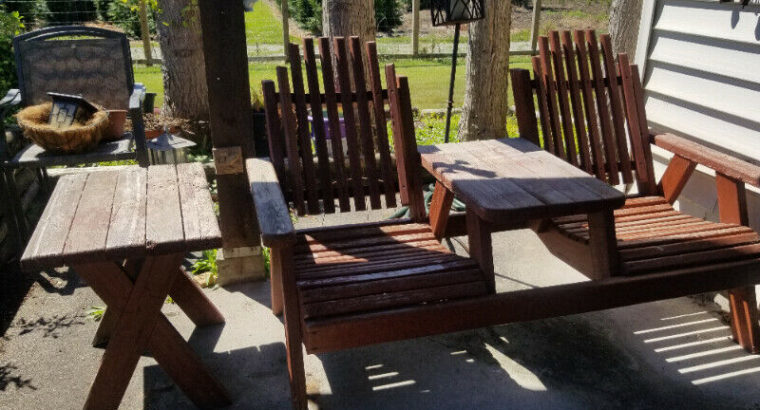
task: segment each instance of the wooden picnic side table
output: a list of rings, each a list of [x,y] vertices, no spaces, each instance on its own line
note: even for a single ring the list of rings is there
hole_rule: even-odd
[[[454,196],[466,204],[466,222],[471,256],[479,261],[490,261],[491,278],[493,273],[491,235],[492,231],[527,227],[530,222],[568,215],[587,214],[589,218],[591,255],[595,278],[614,276],[619,267],[613,211],[624,205],[625,196],[619,191],[524,139],[517,138],[422,146],[418,147],[422,164],[437,180],[430,210],[430,221],[434,233],[439,237],[445,232],[451,205]],[[496,283],[491,283],[492,293]]]
[[[155,166],[147,168],[134,167],[119,171],[105,171],[65,176],[59,180],[21,259],[22,268],[29,270],[68,265],[86,281],[108,306],[95,340],[108,340],[101,364],[83,408],[90,409],[113,409],[118,408],[142,352],[149,351],[160,365],[193,402],[200,407],[224,406],[230,403],[226,391],[211,375],[194,352],[160,310],[168,294],[198,326],[224,323],[222,315],[181,267],[185,254],[190,251],[221,247],[221,236],[204,172],[199,163]]]

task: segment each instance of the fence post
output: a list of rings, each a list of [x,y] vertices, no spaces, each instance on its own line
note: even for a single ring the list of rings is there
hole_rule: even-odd
[[[413,22],[412,48],[412,53],[415,58],[418,54],[419,44],[420,14],[420,0],[412,0]]]
[[[141,31],[141,35],[142,39],[146,63],[147,66],[152,66],[153,63],[152,58],[152,54],[150,38],[150,34],[148,22],[146,0],[139,0],[139,15]]]
[[[541,4],[541,0],[533,0],[533,5],[532,24],[530,41],[531,51],[531,55],[535,55],[537,47],[537,41],[539,34],[540,24]]]
[[[282,25],[283,27],[283,41],[285,61],[286,63],[289,62],[289,9],[288,0],[282,0],[281,3]]]

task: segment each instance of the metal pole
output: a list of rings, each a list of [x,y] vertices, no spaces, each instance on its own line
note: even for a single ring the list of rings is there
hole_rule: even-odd
[[[458,53],[458,47],[460,36],[460,31],[461,25],[456,23],[455,30],[452,63],[448,102],[446,122],[445,139],[445,143],[449,143],[450,127],[451,117],[453,105],[453,98],[455,82]]]
[[[536,55],[537,43],[537,39],[539,34],[540,24],[541,4],[541,0],[533,0],[533,7],[532,22],[530,39],[530,43],[531,51],[532,55]]]
[[[285,62],[288,63],[289,61],[289,46],[290,42],[289,35],[289,9],[288,0],[281,0],[281,8],[283,31],[283,41]]]
[[[418,54],[419,48],[419,40],[420,18],[420,0],[412,0],[413,27],[412,42],[412,53],[415,58]]]

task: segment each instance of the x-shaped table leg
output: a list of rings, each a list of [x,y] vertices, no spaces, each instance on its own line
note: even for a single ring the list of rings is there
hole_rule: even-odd
[[[118,265],[112,262],[103,262],[74,266],[74,270],[81,276],[118,316],[96,377],[84,407],[88,409],[114,409],[118,408],[142,352],[148,349],[159,364],[194,403],[200,407],[214,407],[228,405],[230,401],[224,388],[211,376],[195,353],[160,311],[166,297],[180,273],[178,269],[183,258],[183,254],[172,254],[146,258],[134,283]]]

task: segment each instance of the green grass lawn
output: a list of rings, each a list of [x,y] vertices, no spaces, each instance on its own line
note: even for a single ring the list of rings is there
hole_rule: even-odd
[[[282,22],[274,15],[272,10],[266,2],[262,1],[257,1],[253,7],[253,11],[245,13],[246,38],[249,46],[254,46],[258,44],[272,44],[277,45],[282,44],[282,35],[283,29]],[[298,38],[291,36],[291,42],[298,42]]]

